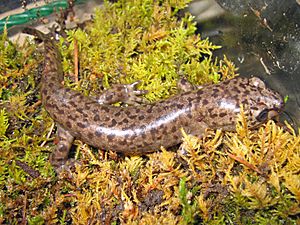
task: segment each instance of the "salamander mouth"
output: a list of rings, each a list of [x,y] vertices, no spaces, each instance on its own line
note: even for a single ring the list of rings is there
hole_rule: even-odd
[[[272,118],[276,117],[282,112],[283,108],[284,107],[278,107],[280,108],[276,108],[266,109],[262,110],[258,116],[256,117],[257,121],[262,122],[262,123],[268,121],[266,120],[274,119]]]
[[[281,113],[282,109],[276,108],[272,108],[274,109],[270,109],[268,113],[268,119],[274,119],[272,118],[276,117]]]

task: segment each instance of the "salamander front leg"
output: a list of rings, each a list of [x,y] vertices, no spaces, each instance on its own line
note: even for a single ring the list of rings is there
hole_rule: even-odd
[[[202,89],[204,87],[199,85],[194,85],[190,83],[187,79],[184,78],[180,78],[177,82],[177,87],[180,92],[185,92],[198,89]]]
[[[74,138],[69,132],[60,126],[58,125],[57,135],[58,137],[58,142],[56,148],[52,153],[50,156],[50,162],[54,168],[57,173],[61,173],[60,172],[65,169],[68,170],[68,167],[72,166],[71,164],[75,162],[71,160],[68,160],[68,155],[73,142]]]
[[[140,80],[131,84],[124,84],[126,85],[121,84],[117,84],[115,85],[110,89],[106,91],[100,96],[95,100],[97,100],[99,104],[112,104],[118,102],[129,104],[129,105],[142,104],[149,103],[143,98],[138,96],[146,94],[149,92],[146,90],[137,90],[137,86],[140,84]]]

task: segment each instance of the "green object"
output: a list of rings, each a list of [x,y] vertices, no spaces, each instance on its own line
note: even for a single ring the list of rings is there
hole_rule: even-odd
[[[22,13],[8,16],[0,20],[0,33],[2,33],[4,29],[5,25],[8,28],[13,26],[27,23],[35,19],[37,19],[41,17],[47,16],[60,9],[66,9],[68,6],[68,0],[62,0],[58,1],[55,1],[46,5],[28,10]],[[81,4],[86,2],[86,0],[75,0],[75,4]]]

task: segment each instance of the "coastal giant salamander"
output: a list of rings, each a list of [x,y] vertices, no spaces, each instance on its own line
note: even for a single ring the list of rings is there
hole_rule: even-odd
[[[161,146],[168,147],[173,146],[181,142],[181,127],[188,133],[199,136],[203,134],[206,128],[229,130],[234,130],[237,116],[240,112],[240,107],[242,103],[251,128],[255,127],[278,114],[284,106],[283,98],[276,92],[267,88],[261,79],[254,77],[249,79],[239,77],[216,84],[197,89],[184,92],[167,99],[151,104],[142,104],[138,106],[118,107],[109,104],[120,101],[124,101],[134,94],[139,95],[145,92],[135,90],[136,84],[116,86],[113,91],[109,91],[97,99],[92,97],[85,96],[77,91],[64,87],[63,82],[63,74],[61,62],[61,57],[54,39],[43,33],[32,28],[26,28],[24,32],[35,36],[44,42],[45,56],[41,85],[41,96],[43,105],[58,126],[58,133],[59,139],[56,149],[50,157],[52,165],[56,168],[63,166],[68,158],[68,153],[75,137],[90,145],[98,148],[120,152],[127,154],[142,154],[159,150]]]

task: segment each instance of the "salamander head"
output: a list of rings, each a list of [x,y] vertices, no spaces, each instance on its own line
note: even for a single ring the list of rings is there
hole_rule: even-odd
[[[265,83],[261,79],[254,77],[249,79],[247,78],[238,77],[233,79],[222,82],[217,85],[207,87],[207,93],[209,93],[206,98],[210,96],[212,100],[206,105],[205,110],[203,121],[210,127],[214,129],[235,130],[237,117],[240,113],[242,104],[250,128],[254,128],[278,115],[282,110],[284,106],[283,98],[276,92],[266,87]]]
[[[261,79],[254,77],[247,80],[249,81],[248,85],[250,90],[250,94],[246,97],[248,101],[245,107],[245,111],[249,122],[250,127],[255,127],[265,122],[270,119],[274,118],[276,116],[283,110],[284,104],[283,98],[280,95],[280,94],[266,87],[265,83]]]

